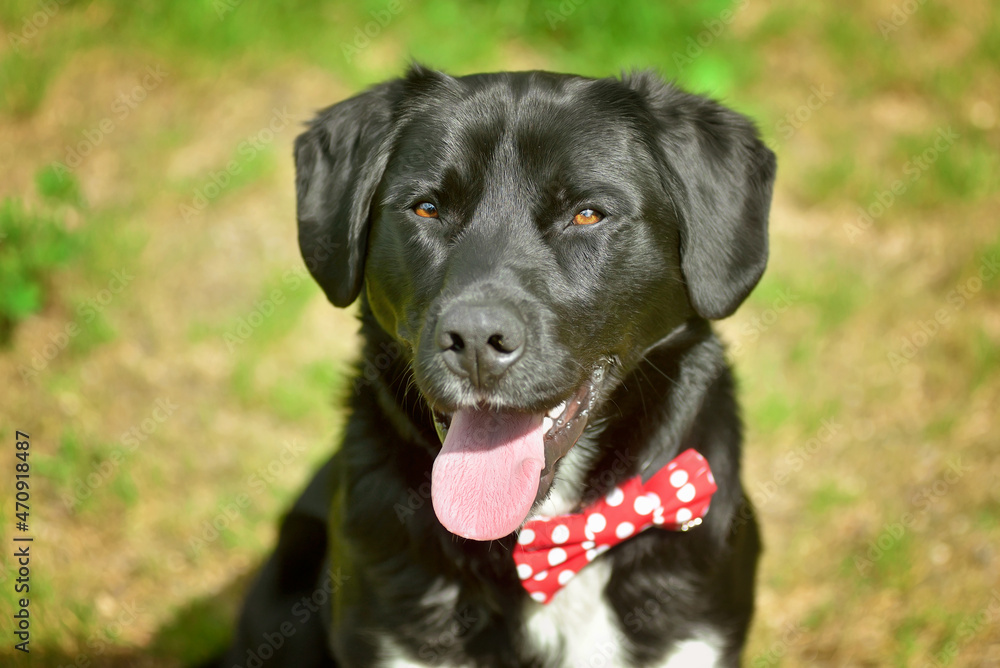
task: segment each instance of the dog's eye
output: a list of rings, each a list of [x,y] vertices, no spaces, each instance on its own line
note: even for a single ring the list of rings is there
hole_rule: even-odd
[[[438,212],[436,206],[428,202],[420,202],[412,210],[419,216],[427,218],[438,218]]]
[[[602,214],[590,208],[579,211],[574,217],[572,222],[576,225],[591,225],[599,222],[604,218],[603,214]]]

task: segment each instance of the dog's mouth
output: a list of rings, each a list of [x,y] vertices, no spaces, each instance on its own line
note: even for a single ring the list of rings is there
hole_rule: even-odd
[[[431,485],[432,502],[436,515],[446,529],[459,536],[482,541],[497,539],[509,534],[521,526],[535,502],[544,497],[553,481],[556,464],[577,443],[588,421],[606,370],[602,366],[569,398],[546,411],[532,412],[509,410],[493,410],[485,407],[463,408],[449,414],[434,410],[435,425],[443,445],[434,462]]]

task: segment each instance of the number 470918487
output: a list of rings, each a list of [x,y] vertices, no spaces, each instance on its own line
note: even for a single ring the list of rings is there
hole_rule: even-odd
[[[27,523],[29,507],[26,502],[30,499],[29,491],[29,477],[30,467],[28,463],[28,458],[30,451],[29,435],[20,431],[16,431],[16,458],[21,461],[16,462],[16,516],[19,522]]]

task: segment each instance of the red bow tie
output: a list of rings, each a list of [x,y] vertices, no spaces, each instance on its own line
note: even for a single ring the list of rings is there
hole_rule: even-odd
[[[549,603],[557,591],[585,566],[604,551],[636,534],[653,526],[683,531],[699,524],[707,511],[711,498],[717,487],[706,460],[693,449],[687,449],[658,471],[644,484],[638,474],[611,490],[608,494],[579,513],[531,520],[521,530],[513,554],[520,580],[533,599],[542,603]]]

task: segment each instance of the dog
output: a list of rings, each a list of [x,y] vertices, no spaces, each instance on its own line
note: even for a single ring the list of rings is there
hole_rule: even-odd
[[[753,612],[756,566],[761,546],[756,520],[740,481],[742,430],[730,367],[709,321],[730,316],[758,283],[768,258],[767,222],[777,162],[749,119],[707,98],[690,94],[646,71],[601,80],[538,71],[454,77],[415,64],[404,75],[321,111],[295,143],[298,237],[305,264],[335,307],[359,303],[364,345],[342,443],[282,522],[277,548],[249,592],[225,666],[540,666],[738,666]],[[578,533],[574,556],[568,556],[570,532]],[[619,511],[635,519],[609,524]]]

